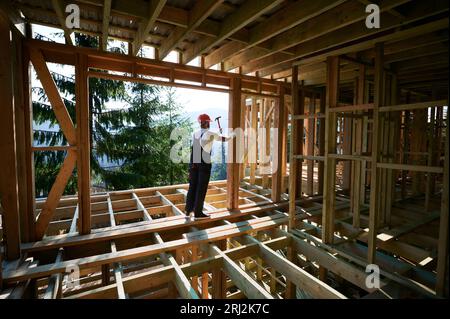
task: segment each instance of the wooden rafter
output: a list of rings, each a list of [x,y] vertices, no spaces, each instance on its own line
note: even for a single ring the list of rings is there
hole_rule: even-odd
[[[239,7],[236,11],[230,14],[221,24],[221,28],[218,36],[214,38],[206,38],[195,43],[187,49],[183,56],[183,62],[187,63],[197,56],[209,51],[211,49],[219,44],[227,38],[268,11],[280,4],[283,0],[275,0],[277,1],[267,0],[259,1],[255,2],[251,0],[247,0],[244,4]]]
[[[145,21],[140,24],[138,31],[132,45],[133,55],[137,55],[139,51],[141,46],[147,38],[154,25],[166,2],[166,0],[152,0],[147,4],[148,12],[148,16]]]
[[[106,51],[107,43],[108,39],[109,27],[111,8],[111,4],[112,0],[104,0],[103,9],[102,29],[101,46],[102,51]]]
[[[203,0],[195,3],[194,7],[193,7],[189,13],[188,20],[188,24],[186,28],[176,26],[170,35],[162,44],[159,50],[159,57],[161,60],[165,58],[187,35],[198,27],[224,0]]]
[[[360,26],[361,22],[356,22],[334,31],[304,42],[291,48],[293,55],[287,56],[278,52],[268,56],[258,59],[246,64],[243,70],[244,74],[278,65],[281,66],[273,72],[280,72],[287,69],[284,62],[300,59],[307,55],[310,56],[323,50],[329,51],[324,56],[332,54],[343,54],[371,48],[376,41],[388,41],[398,39],[404,39],[407,33],[411,33],[410,38],[416,36],[421,33],[428,33],[437,30],[447,28],[443,25],[439,28],[435,29],[429,26],[434,22],[399,31],[393,28],[404,25],[425,17],[448,11],[448,6],[442,2],[435,7],[430,7],[420,3],[409,15],[405,21],[401,21],[392,16],[386,16],[380,29],[372,29],[368,32],[367,28]],[[377,39],[364,40],[369,34],[375,34],[385,31],[392,32],[381,36]],[[358,43],[342,47],[338,45],[358,40],[362,40]],[[334,47],[339,47],[336,51],[329,50]],[[307,64],[304,58],[301,64]],[[314,57],[315,61],[320,60],[318,57]],[[413,30],[418,33],[412,33]],[[438,20],[433,23],[437,24]],[[266,75],[263,72],[262,76]]]
[[[343,2],[332,2],[333,6],[327,1],[328,6],[322,5],[325,9],[321,15],[316,15],[317,9],[314,4],[316,2],[311,2],[312,6],[311,11],[303,9],[297,11],[310,13],[309,19],[305,19],[300,20],[298,25],[291,28],[279,35],[271,38],[267,42],[267,47],[263,50],[259,48],[254,48],[246,51],[230,59],[225,64],[225,70],[243,65],[249,61],[263,58],[275,53],[280,52],[277,56],[278,59],[289,59],[294,52],[289,51],[291,47],[344,27],[351,24],[365,19],[366,14],[362,4],[353,1]],[[400,0],[381,4],[381,11],[394,6],[407,2],[409,0]],[[346,13],[340,20],[335,17]],[[286,51],[281,53],[284,49]]]
[[[52,0],[52,4],[57,16],[60,26],[64,31],[64,34],[66,41],[67,44],[73,45],[73,42],[70,36],[73,31],[69,30],[66,26],[66,21],[63,8],[62,5],[62,1],[56,0]]]

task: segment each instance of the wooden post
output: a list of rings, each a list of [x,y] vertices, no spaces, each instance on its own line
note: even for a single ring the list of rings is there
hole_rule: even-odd
[[[241,99],[240,122],[240,127],[242,130],[242,134],[246,133],[245,132],[246,124],[246,96],[242,94]],[[241,162],[239,166],[240,174],[240,180],[243,180],[245,177],[245,167],[246,169],[245,160],[245,148],[244,150],[245,144],[245,136],[241,139],[241,143],[242,142],[244,147],[242,148],[243,152],[243,154],[241,154]]]
[[[0,179],[0,197],[3,213],[2,217],[5,245],[5,255],[7,260],[13,260],[20,257],[20,244],[19,207],[17,170],[16,141],[15,114],[16,108],[13,92],[12,53],[9,18],[0,10],[0,49],[0,96],[2,100],[1,106],[0,129],[0,165],[3,169],[2,176]]]
[[[444,142],[445,147],[444,170],[442,194],[441,205],[441,217],[439,223],[439,236],[438,257],[436,275],[436,293],[440,296],[444,297],[447,285],[446,277],[448,273],[448,264],[449,266],[448,257],[448,237],[448,225],[449,221],[448,214],[448,177],[449,179],[448,170],[448,147],[449,139],[447,133],[445,144]],[[447,117],[447,128],[449,123],[448,116]]]
[[[299,168],[301,161],[295,158],[299,153],[302,148],[301,141],[298,140],[300,126],[298,122],[302,120],[296,120],[292,119],[291,126],[290,160],[289,189],[289,220],[288,229],[290,230],[295,229],[296,224],[295,220],[296,210],[296,201],[299,187],[298,180],[301,179],[301,175],[299,176]],[[292,106],[293,113],[292,116],[299,115],[301,110],[300,103],[300,96],[298,78],[298,66],[293,66],[292,71],[292,82],[291,86]],[[288,281],[286,285],[286,298],[295,298],[296,287],[292,282]],[[288,259],[293,261],[295,256],[295,252],[292,246],[288,246]]]
[[[77,136],[77,163],[78,185],[79,220],[78,228],[81,234],[90,234],[91,228],[90,181],[90,134],[89,119],[90,113],[88,97],[89,91],[87,73],[87,56],[79,54],[77,56],[77,63],[75,69],[76,79],[75,83],[76,87],[76,110],[77,124],[76,128]]]
[[[284,103],[284,87],[280,85],[279,91],[280,95],[276,103],[274,111],[274,127],[275,131],[274,146],[274,156],[272,174],[272,194],[271,199],[275,202],[279,202],[281,198],[282,184],[282,161],[283,157],[282,153],[283,147],[282,148],[283,137],[282,130],[284,123],[284,114],[285,110]]]
[[[239,161],[237,151],[239,141],[235,138],[228,141],[228,144],[227,184],[227,209],[232,210],[237,209],[239,205]],[[232,80],[232,91],[230,94],[229,103],[229,128],[234,129],[239,127],[241,106],[241,79],[235,76]]]
[[[34,184],[28,184],[28,175],[29,167],[28,163],[29,153],[31,153],[31,143],[30,138],[32,137],[30,124],[30,89],[28,76],[29,68],[29,60],[27,57],[27,51],[22,47],[23,37],[17,29],[13,28],[11,33],[12,37],[12,65],[13,75],[15,127],[16,154],[17,158],[18,196],[21,237],[21,242],[30,242],[34,237],[34,219],[33,206],[34,200],[29,202],[29,192],[34,197]]]
[[[335,189],[336,167],[336,163],[335,159],[328,156],[331,153],[336,153],[336,112],[330,112],[330,109],[337,107],[338,101],[339,67],[339,56],[327,57],[327,90],[326,101],[327,99],[325,114],[326,118],[325,135],[325,163],[324,168],[325,172],[324,185],[324,192],[322,216],[322,239],[324,243],[333,243],[335,204]]]
[[[258,117],[258,105],[257,101],[255,97],[252,98],[251,113],[251,126],[249,132],[249,151],[250,173],[250,183],[255,185],[255,178],[257,166],[257,152],[258,148],[257,143],[257,139]]]
[[[270,161],[270,155],[271,147],[270,138],[271,130],[272,116],[270,112],[273,101],[265,98],[263,101],[265,111],[264,112],[264,127],[265,133],[263,147],[265,147],[265,157],[264,161],[265,173],[263,176],[262,185],[263,188],[269,188],[269,183]]]
[[[222,268],[217,268],[213,270],[212,275],[212,298],[215,299],[225,299],[226,297],[226,290],[227,292],[226,283],[226,277],[225,273],[220,269]],[[226,238],[225,240],[221,240],[217,242],[216,241],[216,246],[221,250],[225,250],[226,248]]]
[[[306,137],[307,151],[307,155],[314,156],[314,148],[315,126],[315,118],[310,118],[307,122],[307,132]],[[314,195],[314,160],[307,160],[307,182],[306,193],[310,196]],[[316,101],[314,92],[312,94],[309,101],[309,115],[313,115],[315,112],[315,101]]]
[[[35,241],[35,183],[34,160],[34,153],[32,150],[33,140],[34,142],[33,125],[32,98],[31,91],[31,67],[28,49],[22,48],[23,55],[22,57],[23,97],[24,126],[25,134],[25,152],[26,174],[27,193],[26,204],[26,211],[28,222],[28,241]],[[31,39],[32,33],[32,29],[30,24],[26,24],[26,37]]]
[[[320,156],[324,156],[325,152],[325,133],[326,119],[322,117],[319,121],[319,154]],[[318,164],[318,194],[323,194],[324,180],[324,161],[319,161]],[[325,96],[325,90],[324,88],[320,96],[320,112],[321,114],[325,114],[326,99]]]
[[[376,244],[378,223],[378,203],[377,199],[378,193],[377,194],[379,180],[376,166],[378,158],[379,120],[379,108],[382,104],[383,88],[382,81],[383,83],[384,63],[383,58],[384,46],[381,42],[375,46],[376,57],[375,58],[375,71],[374,104],[372,130],[372,142],[371,165],[372,172],[371,173],[370,196],[369,222],[368,255],[368,263],[374,263],[376,254]]]
[[[361,193],[361,189],[365,186],[361,184],[362,176],[362,165],[361,161],[353,161],[352,164],[353,168],[353,172],[351,177],[353,181],[351,188],[351,211],[353,215],[353,225],[356,229],[360,227],[360,215]],[[363,121],[360,117],[354,120],[354,155],[362,155],[363,122]],[[356,85],[355,96],[356,94],[355,102],[360,105],[364,103],[365,83],[365,66],[361,64],[359,71],[359,75],[357,80],[355,84]]]
[[[448,184],[449,174],[449,140],[448,133],[446,137],[445,148],[444,166],[443,183],[441,206],[440,223],[438,247],[438,251],[436,283],[436,292],[438,295],[443,297],[448,288],[447,279],[449,260],[449,209],[448,202],[449,204],[448,196],[449,188]],[[449,119],[447,115],[447,129],[449,126]]]
[[[343,119],[343,154],[351,154],[352,138],[352,119],[347,117]],[[343,166],[343,182],[342,186],[343,190],[346,194],[350,194],[351,182],[351,161],[344,161]]]
[[[287,168],[287,153],[288,139],[287,135],[288,133],[289,113],[287,108],[285,104],[284,107],[284,114],[282,130],[282,157],[281,161],[282,179],[282,193],[286,193],[287,191],[288,181],[286,184]]]
[[[335,196],[336,162],[334,158],[330,158],[328,154],[336,152],[336,112],[330,112],[330,109],[337,107],[338,101],[339,69],[340,60],[338,56],[327,57],[327,84],[325,118],[326,116],[325,131],[325,141],[324,186],[323,202],[322,215],[322,241],[327,244],[333,243],[334,235]],[[319,278],[323,281],[326,279],[327,271],[324,267],[319,267]]]

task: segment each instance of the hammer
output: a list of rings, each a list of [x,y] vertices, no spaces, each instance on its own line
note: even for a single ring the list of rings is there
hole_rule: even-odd
[[[221,116],[219,116],[215,118],[215,121],[217,121],[220,132],[222,135],[222,129],[220,124],[220,120]]]

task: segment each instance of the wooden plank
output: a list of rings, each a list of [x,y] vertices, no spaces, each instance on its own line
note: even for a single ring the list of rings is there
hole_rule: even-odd
[[[255,176],[257,167],[258,155],[257,157],[258,143],[258,105],[257,101],[255,97],[252,98],[251,113],[251,125],[249,135],[249,151],[248,149],[249,156],[248,156],[250,164],[250,183],[255,185]]]
[[[438,258],[436,281],[436,294],[443,297],[448,291],[447,279],[448,273],[448,267],[449,263],[448,259],[449,245],[449,215],[448,196],[446,195],[449,191],[448,183],[449,175],[449,139],[447,134],[445,141],[445,148],[443,185],[441,203],[441,211],[439,231]],[[449,119],[447,114],[446,126],[448,129]]]
[[[104,0],[103,7],[102,29],[101,44],[101,49],[106,52],[107,46],[109,30],[109,26],[111,9],[111,4],[112,0]]]
[[[416,165],[399,164],[391,163],[377,163],[376,167],[381,168],[394,169],[399,170],[403,170],[417,172],[426,172],[431,173],[442,174],[444,171],[443,167],[436,166]]]
[[[239,165],[240,160],[238,155],[238,146],[240,142],[236,137],[228,140],[228,150],[227,173],[227,209],[233,210],[239,207]],[[231,129],[235,129],[239,127],[240,123],[241,101],[241,80],[238,78],[234,78],[232,82],[232,91],[229,98],[229,113],[228,117],[229,121],[228,127]]]
[[[149,35],[149,32],[153,29],[154,25],[164,6],[167,0],[151,0],[147,6],[148,10],[146,20],[142,22],[139,26],[137,34],[133,42],[132,47],[133,51],[133,55],[137,55],[142,45]],[[164,57],[159,57],[162,59]]]
[[[0,179],[0,199],[3,213],[2,218],[3,235],[5,240],[5,256],[7,260],[12,260],[20,257],[20,247],[19,202],[18,186],[17,157],[15,145],[16,142],[14,117],[17,109],[14,98],[14,89],[12,63],[12,48],[10,40],[10,26],[9,19],[1,9],[0,11],[0,45],[2,49],[0,51],[0,94],[2,101],[1,107],[0,130],[0,160],[0,164],[3,169],[2,176]]]
[[[283,86],[280,86],[280,98],[276,101],[277,105],[275,106],[274,115],[274,130],[275,134],[274,149],[274,154],[272,170],[272,193],[271,198],[273,202],[279,202],[281,198],[282,186],[282,161],[283,157],[282,150],[282,142],[283,140],[282,129],[284,125],[285,100],[284,98],[285,90]]]
[[[209,51],[227,38],[255,20],[262,15],[271,10],[280,4],[283,0],[277,0],[273,1],[269,0],[256,1],[258,2],[250,1],[244,2],[240,7],[225,18],[221,23],[221,27],[218,36],[213,38],[206,38],[195,43],[188,48],[183,58],[183,63],[188,63],[197,56]],[[222,59],[216,63],[224,61]]]
[[[64,36],[67,44],[73,45],[73,42],[70,36],[73,31],[67,28],[66,25],[66,20],[64,12],[63,7],[62,8],[63,3],[62,1],[54,0],[52,0],[52,4],[53,8],[55,11],[61,28],[64,32]]]
[[[43,299],[52,299],[61,298],[62,296],[62,273],[52,275],[49,279],[49,281],[48,286],[44,293]],[[55,262],[57,263],[62,261],[63,259],[63,251],[61,248],[58,252]]]
[[[72,150],[69,150],[65,159],[64,160],[53,185],[52,186],[46,201],[37,219],[36,224],[36,238],[40,239],[44,236],[45,232],[54,213],[64,191],[68,181],[71,176],[76,163],[76,152]]]
[[[314,157],[314,150],[315,128],[315,121],[313,117],[312,119],[308,119],[307,123],[306,134],[306,140],[307,154]],[[313,188],[314,184],[314,161],[308,159],[307,164],[307,183],[306,192],[309,196],[313,196],[314,192]],[[309,110],[309,114],[315,114],[315,95],[313,94],[310,98]]]
[[[175,272],[175,279],[174,277],[175,285],[180,295],[184,299],[199,299],[199,298],[193,287],[191,285],[188,279],[184,273],[173,256],[163,253],[162,256],[165,261],[166,266],[172,266]],[[155,233],[156,242],[159,244],[163,244],[164,242],[159,234]]]
[[[379,179],[377,167],[377,163],[379,154],[378,146],[379,136],[379,107],[381,107],[383,102],[383,94],[384,62],[383,57],[384,51],[384,47],[383,43],[378,43],[375,47],[376,56],[375,59],[375,69],[374,92],[374,104],[372,126],[372,149],[371,160],[372,166],[370,188],[370,199],[369,222],[368,254],[368,263],[375,263],[376,249],[376,238],[378,227],[379,204],[377,200]]]
[[[272,295],[268,292],[243,270],[229,257],[221,250],[215,245],[211,245],[209,250],[211,255],[219,255],[222,259],[223,267],[228,276],[229,276],[235,285],[244,293],[247,298],[252,299],[273,299]]]
[[[439,106],[447,105],[449,101],[445,100],[437,100],[435,101],[413,103],[397,105],[385,106],[381,107],[379,111],[382,112],[393,112],[397,111],[414,110],[428,108]]]
[[[289,186],[289,229],[295,228],[296,200],[296,196],[299,191],[301,195],[301,188],[298,192],[297,186],[302,184],[297,183],[297,179],[301,179],[301,175],[299,176],[299,172],[298,168],[299,164],[295,157],[298,153],[301,148],[298,139],[299,135],[299,128],[298,121],[293,120],[291,124],[291,132],[290,155],[290,163]],[[298,74],[298,66],[294,66],[292,70],[293,78],[292,76],[291,90],[293,113],[294,116],[299,114],[300,110]]]
[[[247,215],[256,214],[267,211],[278,209],[278,210],[286,208],[288,203],[284,202],[279,204],[272,204],[254,207],[252,208],[242,209],[237,213],[232,213],[228,211],[224,212],[216,212],[208,219],[196,221],[186,221],[185,216],[176,216],[154,220],[150,223],[146,222],[140,225],[136,225],[125,227],[118,226],[105,230],[85,235],[73,236],[62,235],[49,238],[38,242],[22,244],[21,248],[24,252],[28,252],[55,249],[61,247],[65,247],[74,246],[80,244],[84,244],[121,238],[133,235],[147,234],[153,232],[169,231],[175,228],[183,226],[195,226],[203,223],[214,222],[235,217],[242,217]]]
[[[20,281],[24,279],[39,278],[56,273],[63,272],[67,266],[75,264],[79,265],[80,269],[85,268],[108,264],[125,260],[129,260],[157,254],[168,251],[184,248],[192,245],[223,240],[223,239],[248,233],[273,228],[288,222],[288,218],[283,215],[279,214],[224,226],[220,226],[187,234],[186,238],[175,240],[161,244],[156,244],[127,249],[112,253],[99,254],[99,255],[69,260],[56,264],[44,265],[31,269],[4,272],[3,277],[5,282],[9,282]]]
[[[347,299],[345,296],[296,265],[278,254],[273,250],[265,245],[253,239],[255,243],[258,243],[259,250],[259,254],[268,265],[274,268],[301,289],[305,290],[313,296],[317,298],[336,299]]]
[[[329,57],[327,60],[327,94],[326,99],[327,103],[325,112],[326,116],[325,131],[325,155],[324,170],[324,194],[322,214],[322,225],[323,229],[322,234],[322,239],[324,243],[332,243],[334,236],[334,222],[335,200],[335,189],[336,167],[335,159],[328,155],[336,152],[336,118],[335,113],[330,112],[330,109],[337,107],[338,99],[339,71],[339,66],[340,62],[339,57]]]
[[[351,211],[353,215],[353,225],[356,229],[360,227],[360,215],[361,193],[364,188],[362,184],[362,180],[361,176],[363,173],[363,162],[355,161],[352,164],[353,169],[351,195]],[[363,64],[359,69],[358,79],[355,82],[355,100],[356,104],[363,104],[365,96],[365,80],[366,68]],[[353,151],[355,155],[361,155],[362,151],[363,129],[363,119],[356,119],[354,122],[354,147]]]
[[[57,87],[51,75],[41,52],[37,49],[33,48],[29,48],[30,57],[37,75],[41,82],[50,103],[57,119],[60,127],[70,145],[76,145],[76,132],[71,118],[58,91]]]
[[[159,49],[159,57],[162,61],[173,49],[175,49],[180,42],[190,33],[198,27],[224,0],[204,0],[195,3],[193,7],[188,14],[188,24],[186,28],[182,27],[175,27],[175,28],[170,35],[162,44]]]
[[[326,117],[319,120],[319,136],[318,140],[319,156],[324,156],[325,152],[325,135],[326,121]],[[323,194],[324,180],[324,161],[318,161],[318,194]],[[326,107],[325,88],[323,88],[320,97],[320,113],[325,114]]]
[[[76,109],[77,123],[76,131],[77,135],[77,176],[79,212],[79,230],[81,234],[88,234],[91,230],[91,209],[90,190],[91,186],[90,171],[90,122],[89,93],[87,73],[87,57],[84,55],[77,55],[77,63],[75,70]]]
[[[206,67],[210,66],[231,57],[241,52],[241,59],[235,60],[240,62],[233,67],[242,65],[251,59],[249,53],[254,57],[258,57],[269,52],[273,49],[271,45],[263,43],[268,40],[312,18],[317,16],[333,7],[337,6],[342,1],[318,1],[314,2],[306,1],[299,1],[286,5],[283,9],[272,15],[263,23],[261,23],[249,29],[248,41],[243,42],[231,41],[233,43],[234,51],[226,50],[221,47],[206,57],[207,62]]]

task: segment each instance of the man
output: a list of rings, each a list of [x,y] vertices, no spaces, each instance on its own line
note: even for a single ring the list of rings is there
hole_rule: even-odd
[[[197,118],[201,128],[193,134],[193,140],[191,150],[189,169],[189,188],[187,196],[185,210],[187,219],[193,211],[196,219],[209,218],[209,216],[203,213],[203,206],[209,183],[211,171],[211,150],[214,141],[226,141],[232,138],[232,136],[226,137],[209,130],[211,119],[207,114],[202,114]]]

